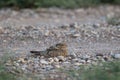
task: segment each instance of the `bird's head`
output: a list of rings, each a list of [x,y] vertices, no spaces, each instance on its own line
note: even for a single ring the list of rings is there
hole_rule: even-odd
[[[66,49],[67,48],[67,44],[65,43],[59,43],[57,44],[56,45],[56,49]]]

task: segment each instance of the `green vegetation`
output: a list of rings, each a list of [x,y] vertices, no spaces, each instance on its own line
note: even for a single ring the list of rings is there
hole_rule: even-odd
[[[71,8],[86,7],[93,6],[101,4],[118,4],[119,5],[120,4],[120,0],[26,0],[28,1],[24,0],[0,0],[0,7],[7,7],[22,8],[30,8],[45,7],[54,7],[67,8]]]
[[[120,25],[120,16],[115,16],[107,19],[107,23],[111,25]]]
[[[81,66],[80,65],[80,69],[76,70],[75,69],[67,71],[63,70],[68,76],[69,77],[71,78],[69,79],[76,80],[120,80],[120,62],[119,60],[117,61],[108,62],[100,63],[99,65],[83,66],[85,65]],[[5,62],[9,59],[7,58],[13,56],[13,53],[11,56],[10,52],[8,55],[7,53],[4,57],[0,58],[0,80],[38,80],[42,79],[38,76],[31,74],[13,75],[15,74],[8,73],[8,71],[6,71]]]
[[[0,59],[0,80],[16,80],[15,76],[14,75],[7,72],[5,66],[5,64],[4,64],[8,57],[8,55],[5,56],[1,58]]]
[[[70,70],[68,73],[70,77],[74,80],[120,80],[120,61],[115,62],[117,61],[113,62],[109,62],[105,63],[101,66],[101,65],[94,66],[93,65],[91,69],[87,69],[83,68],[79,70]]]
[[[6,54],[3,55],[2,57],[0,57],[0,80],[42,80],[39,77],[37,77],[35,75],[32,74],[20,74],[18,75],[18,74],[15,74],[11,72],[11,73],[7,70],[6,65],[5,65],[6,61],[8,61],[9,60],[9,58],[12,58],[15,55],[13,54],[14,53],[8,50],[8,51],[6,51]],[[16,71],[17,71],[17,70]],[[14,72],[14,71],[13,72]]]

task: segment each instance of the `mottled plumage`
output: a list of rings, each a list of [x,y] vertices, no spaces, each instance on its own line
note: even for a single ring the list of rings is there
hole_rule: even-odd
[[[59,43],[54,46],[51,46],[47,49],[44,51],[29,51],[33,54],[31,55],[39,56],[50,57],[63,56],[67,56],[68,54],[67,44],[65,43]]]

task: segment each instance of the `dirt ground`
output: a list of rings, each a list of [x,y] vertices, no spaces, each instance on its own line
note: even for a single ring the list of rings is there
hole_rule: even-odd
[[[120,25],[114,26],[107,24],[107,19],[120,14],[120,7],[118,6],[99,6],[101,7],[93,8],[85,8],[87,9],[82,8],[71,10],[72,9],[67,10],[54,8],[44,9],[34,9],[36,10],[30,9],[25,9],[17,11],[10,9],[1,9],[0,12],[0,55],[7,53],[14,53],[18,55],[25,54],[29,54],[30,49],[31,50],[43,50],[48,47],[54,44],[62,41],[66,41],[69,47],[68,46],[69,52],[69,54],[76,54],[74,55],[84,54],[89,53],[87,54],[104,53],[119,52],[120,50]],[[113,36],[108,34],[112,33],[111,31],[116,34]],[[91,31],[98,32],[93,34]],[[99,33],[103,31],[103,33],[99,34]],[[73,25],[73,26],[70,25],[74,24]],[[106,35],[106,37],[103,36]]]

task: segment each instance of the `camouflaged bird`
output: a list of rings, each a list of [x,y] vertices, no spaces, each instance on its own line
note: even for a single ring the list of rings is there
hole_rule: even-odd
[[[50,46],[49,48],[44,51],[29,51],[33,54],[31,55],[38,56],[51,57],[64,56],[64,57],[68,55],[68,53],[67,44],[65,43],[59,43],[53,46]]]

